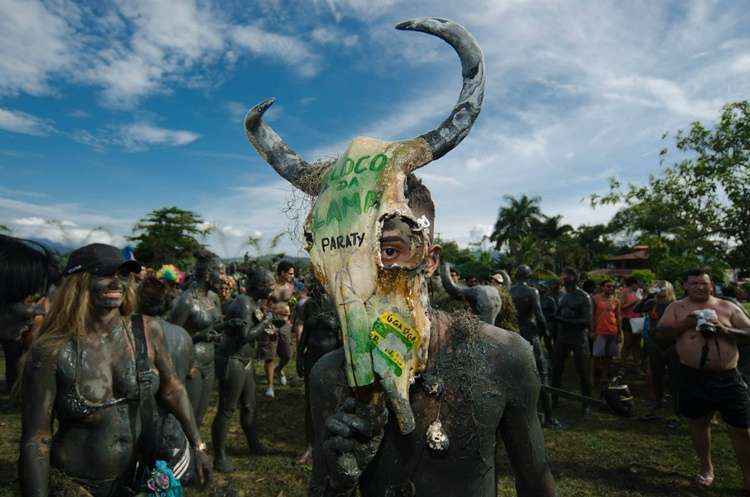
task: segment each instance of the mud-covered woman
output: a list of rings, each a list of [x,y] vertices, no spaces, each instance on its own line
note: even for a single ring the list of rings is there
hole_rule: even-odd
[[[184,386],[178,380],[170,357],[165,348],[163,331],[156,321],[139,315],[130,316],[134,301],[133,279],[131,273],[140,271],[141,265],[135,261],[124,261],[117,247],[93,243],[72,252],[40,335],[26,359],[21,386],[23,401],[20,478],[23,495],[27,497],[67,494],[98,497],[127,495],[137,485],[133,478],[137,460],[150,449],[141,435],[149,430],[141,423],[142,407],[150,396],[156,396],[179,420],[195,452],[199,481],[210,475],[210,459],[201,440]],[[57,432],[52,432],[53,420],[58,422]]]
[[[211,288],[219,281],[221,262],[215,254],[204,250],[195,255],[197,259],[192,282],[176,301],[169,318],[170,322],[184,328],[192,337],[195,348],[194,354],[195,366],[189,375],[186,385],[197,423],[201,426],[207,409],[214,384],[214,341],[216,334],[214,328],[222,319],[221,302],[218,296]]]
[[[184,384],[193,365],[194,346],[190,335],[181,327],[168,322],[163,317],[169,312],[176,287],[180,283],[182,274],[175,266],[165,265],[157,271],[147,276],[141,283],[138,290],[138,312],[150,317],[160,325],[164,333],[164,344],[171,358],[177,377]],[[156,442],[155,457],[166,462],[177,480],[184,484],[194,480],[194,456],[191,451],[188,440],[177,418],[171,414],[167,406],[158,404],[155,418],[154,438]]]
[[[274,280],[271,271],[255,267],[249,272],[247,280],[247,294],[240,294],[226,306],[225,321],[216,327],[221,333],[221,338],[216,347],[216,372],[219,383],[219,406],[212,425],[212,437],[214,456],[214,469],[223,472],[232,472],[234,468],[226,453],[226,446],[229,423],[238,407],[240,411],[240,424],[251,453],[262,454],[265,450],[258,438],[255,413],[256,406],[254,368],[254,343],[270,324],[270,318],[261,308],[261,302],[266,300],[273,290]]]

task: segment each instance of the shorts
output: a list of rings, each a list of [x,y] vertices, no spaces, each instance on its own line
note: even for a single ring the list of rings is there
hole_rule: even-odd
[[[272,360],[276,357],[279,337],[277,333],[270,335],[264,332],[258,340],[257,355],[258,360],[267,362]]]
[[[597,335],[593,345],[593,357],[600,357],[615,358],[619,356],[620,348],[619,335]]]
[[[705,372],[680,364],[676,404],[678,414],[690,419],[707,418],[717,411],[721,414],[723,420],[729,425],[737,428],[746,429],[750,427],[750,393],[747,385],[738,370],[734,369],[717,373]]]

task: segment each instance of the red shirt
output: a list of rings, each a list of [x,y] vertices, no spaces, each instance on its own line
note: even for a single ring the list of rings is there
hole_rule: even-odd
[[[619,331],[617,319],[617,311],[619,307],[619,302],[616,297],[612,296],[608,298],[598,294],[593,297],[594,303],[594,333],[598,335],[617,335]]]
[[[634,311],[635,306],[630,304],[638,302],[639,298],[635,292],[629,288],[624,291],[622,295],[621,300],[622,307],[626,306],[631,305],[628,309],[623,311],[622,316],[624,318],[634,318],[641,317],[640,314]]]

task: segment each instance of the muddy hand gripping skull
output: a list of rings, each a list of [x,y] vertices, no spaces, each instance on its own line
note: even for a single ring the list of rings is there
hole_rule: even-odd
[[[305,235],[314,271],[335,304],[341,323],[347,362],[347,376],[350,386],[355,389],[382,388],[395,414],[402,433],[409,433],[415,427],[408,396],[409,386],[415,376],[426,367],[430,333],[425,271],[432,230],[429,220],[412,212],[405,197],[406,178],[410,173],[449,152],[467,135],[480,111],[484,90],[484,72],[483,55],[474,38],[463,27],[448,20],[425,18],[400,23],[396,29],[420,31],[440,37],[456,49],[462,64],[463,87],[457,103],[450,115],[439,127],[414,139],[392,142],[363,137],[355,138],[340,159],[308,164],[283,141],[262,119],[263,113],[274,103],[273,99],[266,100],[249,111],[245,123],[247,137],[258,152],[279,174],[301,190],[316,198],[306,221]],[[409,262],[387,266],[381,259],[380,241],[384,224],[395,226],[408,233],[411,246]]]

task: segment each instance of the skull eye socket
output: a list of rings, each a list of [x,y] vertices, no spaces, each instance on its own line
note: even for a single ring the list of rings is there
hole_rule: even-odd
[[[380,241],[380,261],[383,268],[388,269],[394,268],[414,269],[423,261],[425,254],[424,234],[421,230],[415,229],[416,225],[413,221],[402,216],[392,216],[383,218]]]

